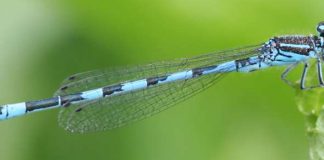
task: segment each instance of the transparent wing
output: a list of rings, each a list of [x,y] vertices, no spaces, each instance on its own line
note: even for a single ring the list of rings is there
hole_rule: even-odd
[[[123,126],[130,123],[146,118],[166,109],[175,104],[184,100],[210,86],[216,81],[220,79],[225,74],[215,74],[198,77],[193,79],[184,80],[171,83],[153,86],[148,88],[127,93],[78,104],[73,105],[62,109],[59,115],[59,124],[67,130],[73,132],[81,133],[108,130]],[[61,88],[55,93],[58,95],[64,95],[96,88],[108,85],[130,81],[139,79],[164,75],[178,71],[200,67],[214,65],[227,61],[244,58],[259,54],[259,49],[260,45],[253,46],[205,55],[187,59],[180,59],[172,61],[156,63],[127,69],[111,70],[98,70],[74,75],[64,81]]]
[[[112,97],[109,97],[95,101],[92,101],[71,107],[63,108],[59,116],[60,126],[71,132],[81,133],[108,130],[120,127],[130,123],[136,121],[149,117],[166,109],[173,105],[186,99],[204,89],[210,86],[217,80],[222,77],[223,74],[218,74],[216,75],[210,75],[199,78],[189,80],[178,83],[173,83],[157,86],[151,88]],[[76,110],[82,110],[77,113]]]
[[[121,68],[114,68],[98,70],[90,71],[76,74],[69,77],[62,82],[60,88],[55,92],[55,96],[62,95],[60,96],[78,92],[84,91],[118,83],[136,80],[149,77],[160,76],[164,75],[168,73],[172,73],[183,70],[220,64],[220,63],[236,59],[244,58],[259,54],[259,49],[261,45],[255,45],[242,48],[235,49],[217,52],[198,56],[190,58],[183,58],[177,59],[170,61],[164,61],[140,66],[136,66]]]

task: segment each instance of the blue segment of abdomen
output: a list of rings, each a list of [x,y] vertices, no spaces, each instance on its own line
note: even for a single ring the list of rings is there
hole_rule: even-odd
[[[269,67],[269,65],[263,62],[260,62],[260,58],[257,56],[253,56],[255,57],[245,58],[247,59],[235,60],[231,61],[222,63],[218,65],[218,66],[211,70],[204,71],[203,74],[221,73],[230,72],[249,72],[260,69],[264,68]]]

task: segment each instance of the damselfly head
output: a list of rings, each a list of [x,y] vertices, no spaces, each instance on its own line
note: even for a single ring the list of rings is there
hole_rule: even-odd
[[[319,36],[324,37],[324,21],[323,21],[319,23],[317,27],[317,31],[319,35]]]

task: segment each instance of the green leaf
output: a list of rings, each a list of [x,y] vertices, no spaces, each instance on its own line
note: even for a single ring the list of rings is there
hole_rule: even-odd
[[[302,90],[298,87],[294,87],[296,88],[296,102],[299,110],[306,118],[306,131],[309,141],[310,152],[310,156],[311,160],[324,160],[324,111],[323,107],[324,103],[324,88],[315,88],[307,90]],[[318,78],[316,70],[314,63],[312,63],[309,74],[306,79],[312,85],[318,84]]]

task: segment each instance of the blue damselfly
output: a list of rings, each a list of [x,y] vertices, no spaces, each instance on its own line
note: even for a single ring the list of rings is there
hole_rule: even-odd
[[[324,21],[317,25],[318,36],[293,35],[279,36],[271,38],[266,42],[256,45],[207,54],[191,58],[186,58],[134,67],[114,70],[97,70],[73,75],[64,80],[54,97],[46,99],[12,104],[8,104],[0,106],[0,119],[7,119],[25,114],[52,108],[62,108],[59,117],[59,124],[67,130],[73,132],[81,133],[99,131],[113,129],[153,115],[171,106],[188,98],[212,85],[225,74],[231,72],[250,72],[274,66],[288,66],[281,76],[282,79],[289,84],[292,83],[286,78],[288,73],[300,63],[304,64],[304,68],[300,80],[300,88],[305,89],[324,86],[321,64],[324,58],[323,47],[324,49]],[[309,66],[308,60],[316,58],[319,83],[317,86],[305,87],[305,79]]]

